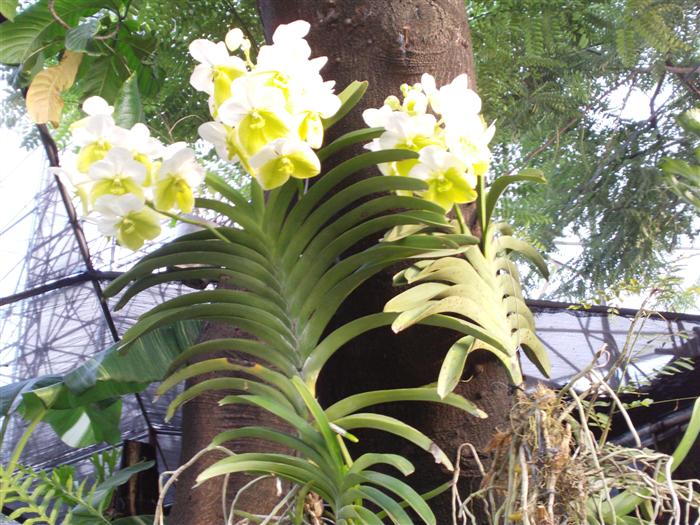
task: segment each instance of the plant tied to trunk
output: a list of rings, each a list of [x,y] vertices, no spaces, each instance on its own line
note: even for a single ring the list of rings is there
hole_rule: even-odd
[[[324,146],[325,132],[360,101],[367,85],[356,81],[335,96],[334,85],[319,74],[326,58],[310,58],[307,22],[299,21],[277,28],[272,44],[261,48],[254,62],[249,43],[238,30],[229,31],[224,42],[194,41],[189,50],[198,63],[191,78],[192,86],[208,95],[213,121],[200,126],[200,135],[214,146],[222,160],[240,163],[251,177],[249,199],[219,175],[204,172],[192,150],[181,143],[165,147],[151,137],[143,123],[121,128],[105,100],[90,98],[84,106],[88,116],[74,127],[80,147],[75,187],[103,232],[132,250],[158,235],[163,217],[201,225],[203,229],[180,237],[152,251],[105,291],[110,297],[122,292],[117,309],[145,289],[172,281],[229,279],[237,288],[196,291],[155,306],[126,332],[120,345],[125,353],[139,338],[163,326],[182,320],[223,321],[255,338],[226,338],[194,344],[174,361],[159,391],[161,395],[185,380],[214,372],[225,374],[186,388],[170,405],[168,414],[205,392],[224,391],[220,404],[256,406],[285,422],[288,431],[253,425],[224,431],[209,446],[218,450],[228,442],[252,438],[285,446],[291,453],[232,453],[200,473],[198,481],[235,473],[273,475],[293,483],[294,493],[284,510],[291,523],[303,522],[304,503],[311,494],[325,503],[324,516],[340,524],[381,524],[385,517],[400,525],[412,522],[406,507],[425,524],[437,523],[425,499],[449,487],[449,483],[421,496],[401,478],[413,473],[413,465],[401,455],[369,453],[353,459],[346,444],[357,440],[353,431],[368,428],[400,436],[429,453],[448,470],[454,469],[450,460],[430,437],[395,418],[367,411],[368,406],[401,401],[434,402],[455,406],[475,418],[488,416],[468,399],[453,393],[470,353],[480,348],[492,352],[504,363],[516,385],[522,381],[516,354],[521,346],[545,373],[549,366],[521,292],[516,265],[508,258],[512,252],[524,255],[546,274],[546,265],[532,247],[512,237],[509,227],[491,223],[497,198],[512,181],[543,181],[538,171],[497,179],[485,190],[493,130],[480,115],[480,98],[467,87],[465,75],[438,89],[428,74],[415,86],[402,86],[403,101],[390,96],[384,107],[364,112],[369,128],[350,132]],[[448,351],[437,385],[365,392],[347,397],[324,409],[315,398],[318,376],[330,357],[350,340],[373,329],[391,325],[396,332],[417,323],[452,329],[461,339]],[[414,264],[396,276],[396,284],[421,283],[401,293],[380,312],[360,317],[329,331],[329,323],[345,299],[362,283],[387,267],[413,260]],[[481,240],[470,233],[458,205],[476,201],[483,231]],[[368,151],[323,170],[323,163],[351,146],[366,143]],[[228,227],[182,216],[198,209],[228,221]],[[351,176],[374,165],[385,175],[354,182]],[[256,364],[244,365],[216,355],[228,352],[243,354]],[[382,235],[382,241],[346,257],[349,248]],[[195,198],[194,193],[202,180],[218,198]],[[400,475],[387,475],[378,465],[393,467]],[[304,180],[324,174],[310,187]],[[445,217],[454,208],[458,220]]]

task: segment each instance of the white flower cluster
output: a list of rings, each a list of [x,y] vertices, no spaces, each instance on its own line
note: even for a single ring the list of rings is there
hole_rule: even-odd
[[[134,250],[140,248],[146,239],[151,240],[159,235],[162,216],[146,204],[150,202],[156,209],[166,213],[173,209],[188,213],[192,211],[194,200],[193,190],[203,182],[204,170],[196,161],[194,151],[182,143],[165,146],[152,136],[145,124],[136,124],[130,130],[117,126],[112,116],[113,108],[101,97],[90,97],[83,103],[83,109],[88,116],[72,125],[73,142],[81,148],[76,163],[77,173],[64,170],[81,198],[85,211],[93,216],[101,233],[116,238],[120,244]]]
[[[434,77],[424,73],[419,84],[401,86],[403,101],[395,96],[388,97],[382,107],[364,110],[363,117],[368,127],[380,127],[385,129],[381,136],[365,147],[370,150],[405,149],[419,153],[419,159],[411,159],[380,165],[381,172],[387,175],[409,176],[425,180],[430,188],[420,195],[438,204],[448,211],[455,203],[473,202],[476,198],[477,177],[484,176],[488,169],[491,157],[489,145],[495,130],[493,125],[487,126],[481,114],[481,100],[473,90],[469,89],[467,76],[463,74],[455,78],[450,84],[437,88]]]
[[[310,58],[311,50],[305,38],[310,27],[307,22],[298,21],[278,27],[274,33],[272,44],[261,47],[255,65],[250,58],[250,43],[237,28],[227,34],[224,43],[198,39],[190,44],[190,53],[198,63],[190,79],[192,86],[209,95],[210,113],[215,120],[199,127],[200,136],[215,146],[220,157],[232,161],[239,161],[264,189],[271,189],[282,185],[291,177],[303,179],[315,176],[320,172],[320,162],[314,151],[322,145],[324,131],[322,119],[334,116],[342,103],[334,93],[334,82],[325,82],[319,73],[327,61],[326,57]],[[243,58],[229,53],[242,52]]]

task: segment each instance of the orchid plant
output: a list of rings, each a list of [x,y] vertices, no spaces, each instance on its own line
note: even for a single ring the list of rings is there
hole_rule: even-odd
[[[142,316],[121,340],[124,351],[143,336],[169,323],[188,319],[225,321],[256,339],[227,338],[195,344],[173,363],[160,394],[189,379],[216,371],[234,375],[205,380],[185,390],[173,400],[169,413],[207,391],[235,391],[220,403],[253,405],[286,421],[289,431],[254,426],[229,430],[213,440],[212,449],[236,439],[257,438],[290,448],[290,454],[236,454],[219,461],[200,474],[199,481],[239,472],[272,474],[294,483],[300,502],[311,492],[325,503],[324,515],[340,524],[381,524],[385,516],[397,524],[412,523],[404,508],[408,506],[423,523],[436,523],[425,498],[449,487],[449,483],[423,497],[400,479],[375,470],[383,462],[407,476],[414,468],[403,456],[370,453],[354,459],[347,448],[356,428],[369,428],[398,435],[430,453],[448,469],[454,468],[446,454],[427,435],[389,416],[364,411],[368,406],[395,401],[427,401],[455,406],[473,417],[487,417],[476,405],[454,392],[471,351],[484,348],[498,356],[519,384],[518,351],[522,346],[545,372],[548,365],[523,298],[511,252],[520,252],[546,273],[546,265],[530,246],[511,237],[507,227],[489,223],[498,197],[511,182],[542,179],[535,173],[499,178],[485,191],[494,128],[481,117],[481,102],[463,74],[439,89],[431,75],[423,75],[420,84],[400,86],[403,100],[391,95],[382,107],[363,112],[368,128],[348,133],[326,145],[325,133],[360,101],[367,85],[356,81],[336,96],[333,83],[320,75],[327,58],[313,58],[306,37],[310,24],[300,21],[278,27],[270,45],[263,46],[253,62],[248,40],[235,28],[220,42],[194,40],[189,49],[197,64],[191,77],[191,86],[207,95],[212,121],[201,125],[198,133],[227,162],[240,164],[251,178],[249,199],[216,174],[206,173],[186,144],[163,145],[140,123],[127,130],[116,125],[108,102],[94,97],[84,102],[85,118],[74,125],[73,136],[80,149],[72,179],[88,213],[95,218],[101,232],[134,250],[158,235],[163,218],[176,219],[197,210],[207,210],[227,219],[229,227],[207,227],[171,241],[149,254],[105,290],[109,297],[122,292],[117,309],[146,288],[170,281],[230,278],[237,288],[196,291],[158,305]],[[316,382],[327,360],[351,338],[385,325],[398,331],[419,323],[448,328],[461,337],[447,355],[437,386],[363,392],[323,409],[316,400]],[[372,276],[395,263],[414,263],[395,278],[399,284],[421,283],[396,297],[382,311],[356,319],[327,333],[332,317],[350,293]],[[461,217],[459,205],[476,201],[484,234],[481,240],[472,234]],[[324,162],[348,148],[364,144],[367,151],[324,171]],[[250,367],[211,354],[240,352],[260,363]],[[380,242],[343,259],[350,247],[385,234]],[[350,176],[373,166],[383,174],[351,183]],[[194,197],[202,181],[220,198]],[[295,523],[301,522],[302,504],[287,509]],[[297,183],[324,173],[313,185]],[[445,215],[454,209],[457,222]]]

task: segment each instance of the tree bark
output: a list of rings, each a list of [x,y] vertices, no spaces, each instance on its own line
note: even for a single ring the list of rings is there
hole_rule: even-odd
[[[185,463],[210,444],[213,438],[222,431],[248,426],[261,426],[283,429],[281,423],[268,412],[249,405],[219,406],[218,402],[225,396],[234,392],[210,391],[188,402],[182,409],[181,465]],[[195,488],[196,477],[206,468],[224,457],[223,452],[214,452],[204,456],[179,476],[176,487],[174,504],[168,522],[177,525],[223,525],[226,521],[222,499],[225,477],[218,476]],[[275,481],[268,477],[241,493],[235,509],[255,513],[269,512],[280,498]],[[229,325],[217,322],[205,324],[200,340],[204,341],[222,338],[245,338],[250,336]],[[224,445],[235,453],[258,452],[284,452],[281,448],[259,440],[245,439]],[[231,475],[226,488],[227,498],[227,508],[242,488],[256,478],[244,475]],[[251,365],[250,360],[240,354],[226,353],[225,357],[241,365]],[[218,375],[211,372],[186,382],[187,388]],[[219,286],[230,288],[232,283],[220,282]]]
[[[470,32],[464,0],[258,0],[267,40],[279,24],[301,19],[311,22],[310,43],[314,56],[326,56],[330,59],[323,71],[324,78],[336,80],[339,90],[354,80],[369,80],[369,88],[360,106],[333,128],[331,137],[365,126],[360,115],[366,107],[379,107],[389,94],[399,95],[400,84],[418,82],[424,72],[432,74],[440,86],[463,72],[469,75],[472,88],[476,89],[476,76]],[[374,331],[346,346],[329,363],[321,377],[318,392],[325,405],[357,392],[377,389],[419,386],[436,381],[443,356],[457,337],[439,330],[417,327],[397,336],[387,329]],[[399,404],[381,409],[428,433],[454,459],[459,445],[469,442],[482,452],[497,428],[505,428],[513,400],[508,378],[503,367],[487,355],[476,355],[465,375],[471,379],[458,387],[457,392],[475,402],[490,415],[487,420],[479,420],[451,408],[435,405]],[[416,473],[410,481],[419,491],[428,491],[450,479],[450,474],[438,468],[430,455],[393,438],[362,433],[361,447],[354,452],[371,451],[397,452],[406,456],[416,465]],[[359,316],[381,311],[386,301],[399,292],[391,285],[392,269],[377,276],[354,293],[345,303],[336,320],[340,324]],[[479,486],[480,476],[475,462],[466,457],[462,462],[460,489],[466,494]],[[451,495],[447,493],[432,502],[438,524],[452,523]]]

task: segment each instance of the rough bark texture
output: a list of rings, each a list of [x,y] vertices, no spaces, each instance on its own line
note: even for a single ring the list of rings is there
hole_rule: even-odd
[[[183,421],[181,463],[185,463],[201,450],[209,445],[214,437],[224,430],[257,425],[282,428],[279,422],[267,412],[252,406],[219,406],[218,401],[229,394],[225,391],[207,392],[184,405],[182,416]],[[177,525],[221,525],[226,523],[222,502],[223,476],[217,477],[198,487],[193,489],[197,475],[210,465],[222,458],[224,454],[212,453],[203,457],[177,479],[174,505],[168,522]],[[236,506],[237,510],[260,513],[270,510],[279,499],[275,483],[269,479],[257,483],[251,490],[246,490],[239,499]],[[247,335],[223,323],[211,322],[204,327],[201,340],[243,337]],[[253,452],[280,452],[281,450],[268,443],[254,440],[239,440],[234,443],[227,443],[226,447],[238,453]],[[254,477],[239,475],[230,477],[227,488],[228,502]],[[226,357],[239,364],[250,365],[250,361],[239,355],[227,353]],[[215,374],[207,374],[187,383],[187,387],[211,378]]]
[[[424,71],[433,74],[439,85],[449,82],[459,73],[468,73],[474,88],[476,79],[469,29],[463,0],[260,0],[259,4],[267,39],[277,25],[299,19],[310,21],[312,27],[309,40],[315,56],[328,56],[329,60],[323,71],[324,79],[336,79],[339,90],[354,80],[369,80],[369,89],[361,105],[333,130],[333,136],[365,126],[360,116],[363,108],[380,106],[388,94],[399,94],[400,84],[417,82]],[[377,330],[355,341],[342,350],[329,364],[321,378],[319,393],[325,405],[355,392],[394,387],[419,386],[436,381],[441,361],[455,337],[438,330],[418,327],[397,336],[386,330]],[[480,356],[471,362],[470,380],[459,387],[458,392],[475,402],[491,415],[488,420],[478,420],[455,410],[435,405],[402,404],[382,409],[425,431],[454,458],[460,444],[470,442],[482,451],[497,427],[504,427],[512,402],[508,379],[502,367],[486,356]],[[412,483],[419,490],[429,490],[449,479],[449,474],[436,467],[431,456],[396,439],[362,434],[362,450],[399,452],[410,458],[418,468]],[[398,292],[391,285],[391,271],[387,271],[372,280],[352,295],[339,315],[339,322],[382,310],[385,302]],[[433,502],[438,524],[452,523],[450,495],[446,494]],[[478,484],[479,478],[475,463],[466,459],[462,464],[462,489],[466,492]]]
[[[389,93],[397,94],[400,84],[417,82],[424,71],[433,74],[439,85],[449,81],[460,73],[469,73],[474,87],[476,78],[471,47],[471,39],[463,0],[259,0],[260,12],[268,41],[277,25],[300,19],[309,21],[312,27],[309,40],[315,56],[326,56],[330,59],[322,72],[324,78],[336,80],[339,90],[355,80],[367,80],[370,86],[362,105],[366,107],[379,107]],[[335,133],[365,127],[361,117],[361,111],[355,111],[336,128]]]
[[[361,105],[332,130],[333,136],[364,126],[360,114],[365,107],[379,107],[388,94],[399,94],[400,84],[417,82],[424,71],[433,74],[440,85],[465,72],[475,81],[471,41],[463,0],[258,0],[268,41],[276,25],[300,19],[310,21],[312,28],[309,40],[315,56],[328,55],[329,61],[323,72],[324,78],[336,80],[339,90],[354,80],[369,80],[369,90]],[[325,405],[358,391],[421,385],[436,381],[441,360],[455,337],[438,330],[419,327],[397,336],[386,330],[376,330],[345,348],[330,362],[321,379],[319,393]],[[491,415],[488,420],[478,420],[462,413],[434,405],[401,404],[381,409],[425,431],[454,458],[459,444],[471,441],[480,451],[487,444],[495,428],[503,426],[512,402],[506,374],[499,365],[485,357],[474,361],[468,374],[473,378],[458,388],[459,393],[474,401]],[[216,404],[221,395],[211,395],[193,401],[184,408],[183,460],[187,460],[222,430],[270,420],[269,416],[248,407],[221,409]],[[189,491],[196,475],[205,466],[203,462],[181,478],[172,516],[176,525],[218,525],[222,523],[220,480]],[[394,439],[363,433],[361,443],[362,449],[402,453],[413,461],[417,469],[412,483],[418,490],[429,490],[449,479],[450,475],[436,467],[431,456]],[[381,311],[386,301],[398,292],[391,285],[391,271],[386,271],[354,293],[336,319],[337,324],[368,313]],[[433,502],[438,524],[452,523],[450,495],[446,494]],[[273,499],[272,486],[255,491],[255,499],[248,502],[250,510],[260,511]],[[479,482],[474,462],[464,461],[462,465],[463,489],[468,490]],[[221,326],[212,325],[205,334],[206,338],[221,337]],[[231,492],[244,483],[240,478],[232,477]],[[251,449],[251,443],[243,443],[238,450]]]

